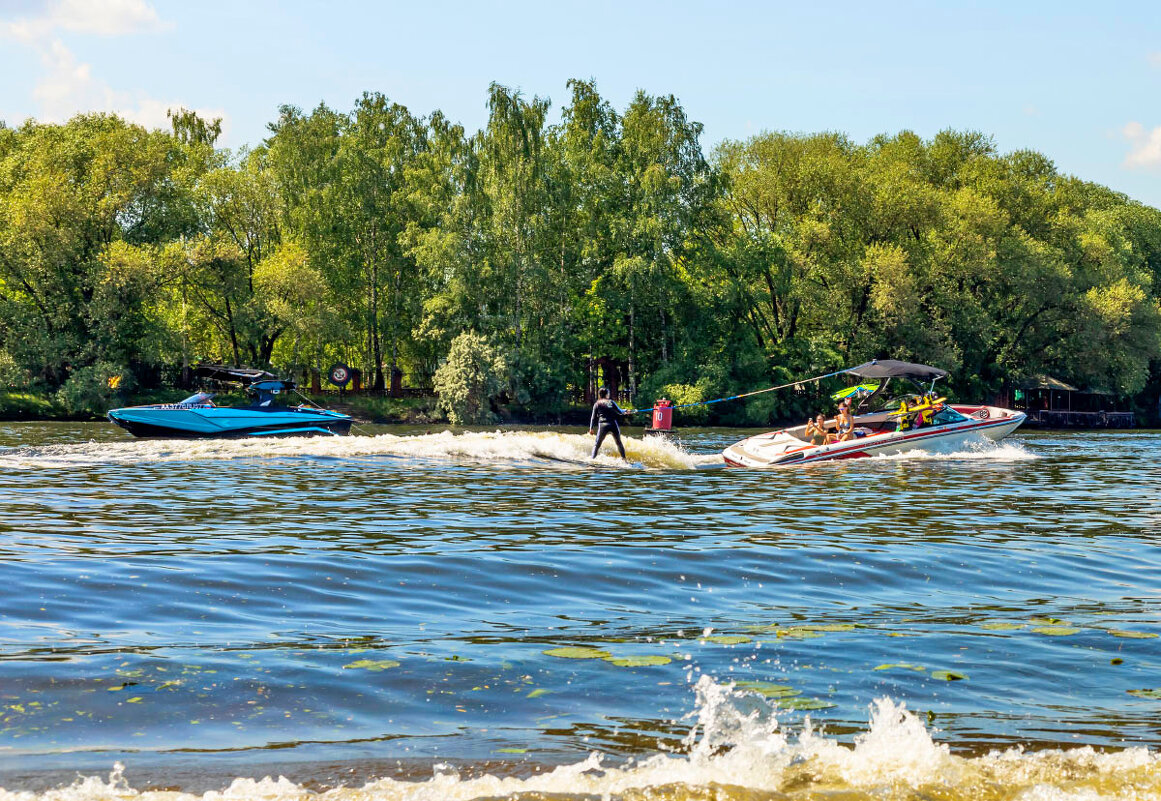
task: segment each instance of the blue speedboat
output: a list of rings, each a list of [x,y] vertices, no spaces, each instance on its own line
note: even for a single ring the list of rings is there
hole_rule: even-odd
[[[265,371],[204,365],[196,369],[195,374],[218,381],[243,385],[252,401],[246,406],[218,406],[213,404],[213,393],[199,392],[178,403],[144,405],[110,410],[107,414],[110,421],[137,437],[184,438],[256,437],[302,435],[343,435],[348,433],[353,421],[350,416],[317,407],[301,405],[288,406],[284,399],[297,388],[294,382],[279,379]]]

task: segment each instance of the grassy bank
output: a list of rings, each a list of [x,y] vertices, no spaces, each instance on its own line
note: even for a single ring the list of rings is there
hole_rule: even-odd
[[[347,395],[339,399],[332,395],[324,396],[309,396],[311,401],[317,405],[350,415],[360,422],[376,424],[413,424],[422,425],[446,421],[446,417],[437,409],[437,400],[432,397],[408,398],[394,398],[379,396],[355,395]]]
[[[69,414],[50,397],[27,392],[5,392],[0,394],[0,420],[40,420],[69,419]]]

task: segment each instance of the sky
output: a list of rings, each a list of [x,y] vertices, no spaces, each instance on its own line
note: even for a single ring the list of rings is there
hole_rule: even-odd
[[[282,104],[350,110],[364,91],[379,92],[422,116],[438,109],[473,131],[486,123],[487,88],[492,81],[552,100],[555,113],[568,101],[567,79],[594,79],[602,95],[622,111],[637,90],[678,97],[689,117],[704,124],[703,146],[707,152],[724,139],[742,139],[766,131],[842,131],[860,143],[878,134],[910,130],[927,139],[945,128],[978,130],[992,136],[1001,152],[1034,149],[1051,158],[1060,170],[1110,187],[1161,208],[1161,4],[1158,0],[950,2],[682,2],[565,2],[479,2],[322,0],[0,0],[0,119],[14,127],[28,118],[56,122],[86,111],[110,111],[149,126],[167,127],[166,109],[183,106],[223,120],[222,146],[258,145]]]

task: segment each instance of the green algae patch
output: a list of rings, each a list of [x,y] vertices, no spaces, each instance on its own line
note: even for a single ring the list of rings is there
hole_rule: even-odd
[[[627,656],[614,656],[606,657],[605,660],[619,667],[637,667],[658,666],[668,664],[672,662],[671,658],[663,655],[629,655]]]
[[[836,706],[835,704],[815,698],[790,697],[779,700],[778,704],[779,708],[796,711],[811,711],[832,708]]]
[[[819,625],[805,625],[797,627],[801,629],[818,632],[839,632],[852,631],[858,627],[854,624],[821,624]]]
[[[933,679],[948,681],[955,681],[968,680],[968,675],[954,671],[940,670],[942,671],[934,671],[930,674]]]
[[[824,636],[816,630],[810,627],[795,626],[781,629],[777,631],[778,638],[803,639],[819,638]]]
[[[702,638],[704,641],[711,642],[718,644],[729,645],[733,645],[750,643],[752,640],[749,636],[743,635],[712,635]]]
[[[775,633],[779,636],[787,636],[783,632],[842,632],[854,630],[860,627],[856,624],[844,623],[836,623],[832,624],[803,624],[791,626],[782,626],[778,624],[759,625],[747,626],[745,630],[757,633]]]
[[[343,669],[363,669],[374,672],[378,672],[392,668],[399,667],[401,663],[394,660],[379,660],[361,659],[343,666]]]
[[[909,663],[890,663],[877,666],[872,669],[876,671],[898,669],[904,669],[919,672],[926,672],[926,668],[922,666]]]
[[[542,688],[538,688],[533,690],[526,695],[526,698],[531,699],[537,698],[547,694],[551,692],[550,690]]]
[[[1032,632],[1046,636],[1070,636],[1080,633],[1081,629],[1076,627],[1064,625],[1050,625],[1046,626],[1038,626],[1031,629]]]
[[[1051,617],[1033,617],[1028,620],[1030,624],[1042,626],[1050,626],[1065,625],[1067,621]]]
[[[566,659],[605,659],[612,656],[609,652],[598,648],[579,646],[568,646],[549,649],[542,652],[544,655]]]
[[[800,691],[788,685],[781,685],[768,682],[756,681],[740,681],[736,683],[736,687],[743,690],[757,693],[765,697],[772,698],[788,698],[800,695]]]
[[[995,622],[989,622],[980,624],[980,628],[987,630],[1004,631],[1008,631],[1019,630],[1025,628],[1026,624],[1022,623],[1004,622],[1000,620]]]
[[[1161,689],[1134,689],[1125,691],[1132,696],[1154,700],[1161,700]]]
[[[518,748],[500,748],[495,751],[495,753],[506,754],[526,754],[528,749]]]
[[[1110,629],[1106,632],[1114,637],[1136,639],[1147,639],[1158,638],[1157,634],[1149,632],[1144,632],[1129,630],[1124,630]]]

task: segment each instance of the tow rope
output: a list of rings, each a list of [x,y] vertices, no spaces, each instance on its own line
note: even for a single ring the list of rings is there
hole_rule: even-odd
[[[314,408],[329,412],[334,411],[320,405],[304,394],[296,388],[292,391]],[[373,433],[352,421],[351,427],[367,435],[371,435]]]
[[[848,373],[850,368],[815,377],[793,381],[785,384],[749,392],[711,400],[675,405],[668,408],[675,409],[703,406],[734,400],[783,389],[804,384],[818,382],[825,379]],[[652,407],[630,409],[625,413],[629,414],[648,411],[653,411]]]

